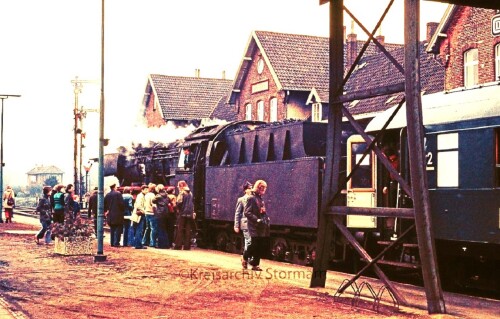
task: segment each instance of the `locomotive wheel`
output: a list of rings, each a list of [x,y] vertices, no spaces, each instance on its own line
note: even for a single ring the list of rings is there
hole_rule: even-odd
[[[216,237],[215,244],[216,251],[217,250],[227,252],[229,251],[230,242],[228,234],[224,231],[219,231]]]
[[[287,253],[289,250],[289,246],[286,240],[282,238],[277,238],[273,240],[272,249],[272,255],[274,260],[283,261],[287,260]]]

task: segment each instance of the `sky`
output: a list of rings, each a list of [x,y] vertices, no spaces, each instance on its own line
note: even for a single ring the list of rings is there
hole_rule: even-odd
[[[328,5],[319,6],[319,0],[196,0],[184,1],[162,0],[105,0],[105,69],[104,92],[105,96],[104,135],[111,140],[104,153],[114,153],[118,146],[130,146],[132,142],[168,142],[184,136],[189,132],[176,130],[171,127],[159,129],[146,129],[140,113],[148,75],[154,73],[175,76],[193,76],[199,68],[201,77],[220,78],[224,70],[227,80],[235,77],[252,31],[257,30],[321,36],[327,37],[329,32]],[[101,0],[0,0],[0,94],[20,94],[19,98],[12,97],[4,100],[4,185],[23,186],[27,184],[27,172],[38,165],[55,166],[65,171],[63,183],[71,183],[73,179],[74,116],[75,96],[72,80],[97,81],[84,84],[78,96],[79,106],[89,110],[99,110],[101,59]],[[368,29],[372,29],[389,1],[344,0],[344,4]],[[403,43],[403,0],[397,0],[381,28],[386,42]],[[84,161],[98,156],[99,114],[89,111],[83,122],[83,131],[87,133],[83,155]],[[425,23],[440,21],[447,5],[429,1],[421,1],[421,39],[425,39]],[[355,27],[359,39],[367,39],[359,27]],[[351,19],[346,16],[344,22],[350,31]]]

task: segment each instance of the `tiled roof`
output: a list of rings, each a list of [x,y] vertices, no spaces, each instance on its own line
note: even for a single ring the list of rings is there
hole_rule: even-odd
[[[26,173],[26,174],[31,175],[50,174],[64,174],[64,172],[55,166],[37,166]]]
[[[362,59],[361,59],[352,75],[344,88],[344,92],[362,91],[398,83],[404,82],[404,77],[388,59],[382,52]],[[444,90],[444,68],[432,55],[425,52],[425,43],[420,43],[420,79],[421,91],[425,94],[435,93]],[[398,103],[404,95],[404,91],[398,94],[387,95],[363,100],[351,102],[345,105],[353,115],[381,112]],[[391,55],[404,67],[404,48],[400,48],[390,51]]]
[[[209,78],[170,76],[156,74],[150,74],[150,83],[152,88],[159,100],[160,106],[165,120],[189,120],[207,118],[211,117],[214,110],[221,102],[226,100],[224,97],[230,92],[232,84],[232,80]]]
[[[280,33],[264,31],[255,31],[255,37],[258,42],[261,49],[268,58],[271,65],[283,89],[288,90],[309,91],[314,87],[319,88],[324,87],[328,87],[329,79],[329,38],[325,37]],[[376,51],[376,46],[371,42],[363,56],[374,54]],[[390,50],[404,46],[401,44],[395,44],[385,43],[386,50]],[[359,53],[365,41],[358,40],[357,47]],[[347,45],[344,45],[344,61],[347,61],[346,52]]]
[[[228,98],[228,94],[227,94],[222,97],[210,116],[211,119],[217,119],[229,121],[236,121],[237,119],[237,112],[235,107],[236,106],[227,104],[226,102]]]

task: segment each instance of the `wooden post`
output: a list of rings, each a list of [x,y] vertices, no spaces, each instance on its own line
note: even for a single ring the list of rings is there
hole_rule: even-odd
[[[327,135],[326,160],[325,175],[323,183],[321,209],[319,219],[317,244],[316,249],[316,257],[313,267],[313,275],[311,279],[310,287],[325,287],[326,279],[326,274],[329,264],[330,248],[333,232],[333,218],[339,218],[339,216],[332,216],[326,214],[327,209],[330,204],[330,200],[337,191],[339,187],[339,173],[341,154],[341,143],[342,103],[336,102],[334,103],[330,102],[329,109]],[[330,6],[329,10],[330,14],[330,64],[329,101],[338,101],[338,98],[343,92],[342,88],[344,67],[343,42],[343,0],[330,0]]]
[[[423,278],[429,313],[446,313],[445,305],[439,277],[431,220],[429,195],[425,167],[424,139],[422,109],[420,94],[419,35],[419,0],[405,0],[405,57],[406,109],[411,179],[415,217],[416,230],[418,239]]]

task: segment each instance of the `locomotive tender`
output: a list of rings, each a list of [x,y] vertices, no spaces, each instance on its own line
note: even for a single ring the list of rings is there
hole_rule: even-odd
[[[271,239],[268,257],[303,264],[310,264],[315,256],[316,234],[320,211],[326,142],[326,124],[291,120],[278,123],[266,123],[255,121],[243,121],[199,128],[180,142],[137,149],[131,156],[112,154],[106,156],[106,175],[116,175],[122,186],[152,182],[173,185],[179,180],[186,180],[193,191],[197,216],[198,242],[199,246],[239,253],[243,247],[242,238],[233,232],[234,212],[237,198],[242,195],[241,185],[246,181],[266,180],[269,186],[265,196],[267,210],[271,220]],[[424,118],[428,181],[435,239],[441,276],[445,283],[484,289],[499,293],[500,235],[500,86],[493,85],[464,91],[446,92],[422,96]],[[344,204],[354,206],[385,206],[412,207],[411,200],[392,181],[390,176],[373,154],[369,154],[346,184],[342,193]],[[347,216],[346,223],[368,252],[376,254],[408,227],[414,221],[366,216]],[[409,180],[405,116],[402,109],[390,123],[378,143],[382,149],[390,149],[398,158],[398,168],[403,178]],[[401,269],[419,270],[418,246],[416,236],[410,236],[405,242],[398,246],[399,250],[379,261],[380,264]],[[348,123],[343,128],[341,176],[346,176],[366,148],[366,143],[358,137]],[[332,268],[351,270],[361,262],[345,240],[336,232],[331,247]],[[373,119],[366,128],[366,132],[376,135],[394,110],[390,108]]]

